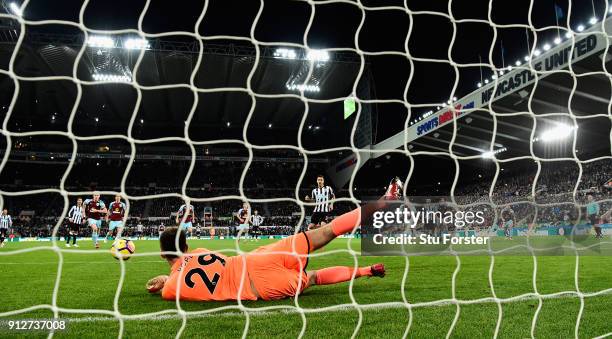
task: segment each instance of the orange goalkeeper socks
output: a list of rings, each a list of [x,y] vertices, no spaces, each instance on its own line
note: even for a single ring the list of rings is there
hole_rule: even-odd
[[[338,266],[317,270],[316,273],[316,285],[325,285],[334,284],[351,280],[353,275],[354,267]],[[358,278],[362,276],[372,276],[371,267],[361,267],[356,269],[355,278]]]

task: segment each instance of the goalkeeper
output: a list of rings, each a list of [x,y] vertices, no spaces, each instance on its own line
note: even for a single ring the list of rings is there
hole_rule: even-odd
[[[162,299],[176,300],[178,290],[180,300],[200,301],[247,300],[272,300],[295,296],[310,286],[334,284],[365,276],[374,276],[383,277],[385,273],[384,264],[378,264],[360,268],[336,266],[307,272],[308,254],[322,247],[340,235],[352,232],[355,227],[359,225],[361,214],[370,214],[374,209],[384,207],[385,200],[396,199],[399,194],[399,180],[393,180],[384,198],[373,204],[359,208],[338,217],[329,224],[317,229],[294,235],[272,244],[263,246],[248,254],[228,257],[202,248],[189,251],[184,232],[175,227],[165,230],[160,237],[160,244],[163,258],[167,260],[171,268],[170,276],[162,275],[149,280],[146,287],[152,293],[161,291]],[[185,255],[179,256],[171,252],[177,252],[176,243]]]

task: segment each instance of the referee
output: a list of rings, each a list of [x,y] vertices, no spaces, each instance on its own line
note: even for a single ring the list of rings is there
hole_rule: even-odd
[[[253,214],[254,213],[251,217],[251,225],[252,223],[251,229],[251,233],[252,233],[255,240],[256,241],[258,241],[259,233],[259,228],[262,224],[264,219],[265,218],[260,215],[259,215],[257,210],[254,210]]]
[[[7,208],[3,209],[2,214],[0,217],[0,247],[4,247],[5,246],[4,241],[7,235],[9,229],[12,225],[12,221],[11,217],[8,213],[8,212]]]
[[[599,218],[600,208],[598,203],[594,199],[593,195],[589,194],[587,197],[588,202],[586,206],[587,217],[591,224],[594,228],[596,233],[596,238],[603,238],[601,227],[599,223]]]
[[[79,232],[80,226],[82,225],[85,218],[85,210],[82,198],[78,198],[76,204],[72,206],[72,207],[68,213],[69,223],[69,232],[66,238],[66,247],[70,247],[70,240],[72,237],[72,246],[77,247],[79,246],[76,243],[76,238]]]

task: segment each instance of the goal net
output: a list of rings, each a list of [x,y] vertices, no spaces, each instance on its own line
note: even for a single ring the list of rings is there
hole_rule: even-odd
[[[363,1],[297,1],[286,4],[265,0],[246,5],[253,14],[241,16],[239,7],[223,12],[216,1],[206,1],[192,9],[196,15],[189,30],[157,29],[165,19],[154,13],[152,0],[143,2],[126,28],[109,29],[92,18],[99,12],[109,19],[113,10],[91,0],[70,8],[71,14],[46,17],[39,3],[27,0],[21,3],[4,1],[0,18],[5,59],[1,60],[3,114],[2,205],[25,210],[14,218],[28,219],[28,212],[47,207],[31,205],[28,199],[51,200],[63,207],[47,220],[50,243],[33,243],[0,251],[0,266],[47,250],[57,256],[57,269],[44,277],[53,286],[51,299],[44,303],[1,309],[0,322],[29,316],[36,311],[50,311],[54,318],[97,322],[111,320],[119,323],[117,337],[124,337],[126,321],[177,321],[175,337],[184,335],[192,318],[236,316],[243,320],[242,338],[256,333],[257,315],[289,316],[298,337],[304,337],[313,326],[311,315],[350,311],[358,314],[349,331],[354,338],[365,330],[367,311],[392,309],[402,313],[402,336],[410,337],[417,321],[413,313],[421,309],[452,306],[452,315],[445,336],[454,335],[465,308],[475,305],[493,305],[494,338],[502,332],[505,305],[534,300],[535,310],[528,315],[529,335],[535,338],[545,300],[575,298],[580,305],[572,325],[574,337],[582,336],[586,300],[607,297],[612,291],[609,281],[588,289],[581,287],[582,256],[607,256],[611,248],[612,96],[609,45],[612,23],[607,2],[588,4],[574,1],[542,7],[534,1],[518,12],[497,0],[478,5],[452,0],[437,9],[402,1],[383,6]],[[483,224],[445,225],[443,221],[390,229],[390,233],[442,238],[445,234],[456,238],[487,237],[500,246],[486,245],[475,251],[454,244],[426,253],[393,252],[401,258],[391,274],[399,278],[396,299],[364,299],[356,277],[350,280],[341,302],[321,307],[296,294],[289,303],[229,302],[199,309],[177,299],[173,308],[126,309],[121,305],[123,293],[144,293],[144,281],[130,281],[129,261],[115,261],[118,279],[111,308],[66,307],[57,302],[63,284],[78,272],[64,266],[78,254],[83,262],[96,253],[89,249],[64,248],[62,239],[67,214],[77,196],[90,196],[94,191],[73,183],[74,172],[99,172],[114,177],[119,186],[96,190],[106,198],[118,194],[126,204],[125,220],[149,214],[157,208],[168,216],[182,204],[207,206],[205,221],[197,237],[233,239],[232,247],[222,249],[226,255],[243,255],[253,249],[240,242],[233,213],[243,201],[264,206],[287,203],[295,207],[279,212],[295,217],[282,225],[296,235],[303,230],[316,203],[303,199],[316,184],[307,180],[322,167],[336,189],[336,209],[346,212],[383,194],[396,174],[402,183],[402,208],[436,208],[448,204],[453,211],[484,210]],[[408,291],[415,274],[410,266],[423,254],[451,256],[450,296],[426,301],[414,300]],[[529,291],[500,296],[494,276],[502,254],[527,257]],[[359,228],[347,236],[346,245],[308,254],[309,260],[347,258],[356,269],[367,255],[389,255],[369,239],[361,239]],[[572,256],[573,289],[550,292],[539,283],[540,255]],[[486,297],[462,298],[457,288],[468,255],[484,256]],[[43,165],[35,169],[42,182],[26,185],[11,176],[26,162],[42,160],[64,164],[51,185],[45,181],[50,172]],[[32,97],[37,88],[44,90],[47,82],[70,87],[70,105]],[[153,138],[144,130],[156,119],[146,113],[163,105],[169,119],[185,121],[176,131],[159,119]],[[122,127],[103,125],[108,97],[118,102]],[[241,82],[219,71],[210,60],[228,52],[231,71],[242,74]],[[286,120],[296,142],[285,143],[272,132]],[[279,110],[292,116],[272,119],[264,111],[278,109],[272,100],[292,100]],[[231,110],[244,110],[244,115],[214,113],[221,95]],[[137,250],[133,258],[159,261],[159,250]],[[217,30],[232,13],[246,27]],[[44,72],[27,68],[28,58],[39,58],[46,64]],[[146,150],[179,147],[177,154],[154,155]],[[20,115],[29,110],[48,118],[45,124]],[[155,102],[157,94],[175,92],[175,100]],[[279,229],[263,220],[262,230],[271,236]],[[70,151],[54,148],[55,139],[67,141]],[[220,207],[227,219],[220,219],[208,206]],[[275,72],[274,64],[290,64],[289,71]],[[202,126],[206,138],[196,138],[195,126]],[[612,335],[609,325],[606,331],[588,335],[604,337]],[[97,93],[99,86],[113,86],[105,95]],[[151,235],[162,234],[157,219]],[[37,140],[49,148],[28,148]],[[348,34],[350,45],[335,44]],[[167,16],[181,22],[175,8]],[[331,107],[337,117],[321,117]],[[232,149],[226,154],[209,151],[218,148]],[[294,178],[276,177],[280,173],[297,174]],[[109,274],[101,263],[96,274]],[[298,13],[292,23],[286,13]],[[337,125],[323,126],[325,119]],[[231,181],[228,173],[240,173]],[[295,247],[290,254],[301,257]]]

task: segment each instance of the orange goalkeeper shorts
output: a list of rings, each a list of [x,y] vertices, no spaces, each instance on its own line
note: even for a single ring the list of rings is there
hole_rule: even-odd
[[[246,255],[247,269],[251,280],[260,297],[265,300],[281,299],[294,296],[303,290],[307,287],[308,279],[306,272],[306,268],[308,264],[308,255],[310,252],[310,242],[306,233],[302,233],[288,237],[275,243],[260,247],[256,250]],[[286,252],[284,253],[274,253],[276,252]]]

